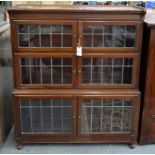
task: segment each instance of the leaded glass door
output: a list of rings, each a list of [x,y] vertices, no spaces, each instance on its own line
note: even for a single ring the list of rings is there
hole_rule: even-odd
[[[60,21],[56,21],[52,20],[54,21],[16,21],[15,23],[15,27],[14,31],[17,38],[17,43],[13,45],[17,52],[18,51],[30,51],[39,52],[37,51],[44,52],[53,52],[74,52],[74,49],[76,45],[77,31],[77,26],[76,22],[72,21],[63,21],[65,22]]]
[[[133,54],[127,54],[129,55],[123,54],[118,54],[112,53],[108,54],[106,53],[101,54],[96,55],[98,54],[92,56],[91,54],[84,55],[83,57],[79,58],[79,69],[78,73],[79,77],[78,86],[82,88],[93,88],[91,87],[98,88],[125,88],[133,88],[136,86],[137,82],[136,78],[138,66],[137,65],[138,58],[137,55]]]
[[[49,96],[35,96],[27,98],[22,96],[18,97],[15,98],[16,102],[17,110],[19,110],[19,114],[18,119],[19,118],[20,134],[24,135],[28,135],[29,134],[33,136],[34,135],[39,134],[44,134],[61,136],[66,135],[71,136],[75,135],[76,131],[76,119],[75,102],[75,98],[71,97],[66,97],[60,96],[56,97],[51,95]]]
[[[59,55],[47,54],[27,54],[25,55],[21,54],[17,54],[15,58],[15,63],[17,67],[17,69],[15,73],[18,78],[16,79],[16,83],[17,87],[39,88],[43,88],[47,87],[52,88],[50,87],[70,88],[74,87],[76,82],[75,79],[75,69],[76,61],[74,56],[67,56],[64,54]]]
[[[80,97],[79,100],[79,111],[78,115],[79,121],[78,119],[79,125],[78,124],[79,130],[79,135],[85,135],[90,136],[88,135],[103,134],[120,134],[118,133],[130,134],[133,132],[134,124],[134,118],[136,117],[134,113],[139,103],[136,103],[136,99],[133,97],[106,97],[92,97],[88,96],[90,97]]]
[[[91,51],[95,52],[95,50],[102,51],[113,51],[111,50],[118,51],[137,51],[138,49],[139,43],[138,38],[140,33],[139,30],[140,23],[136,22],[126,22],[122,23],[118,22],[100,22],[102,21],[94,22],[89,22],[85,21],[87,22],[80,22],[79,24],[80,42],[84,52],[91,52]]]

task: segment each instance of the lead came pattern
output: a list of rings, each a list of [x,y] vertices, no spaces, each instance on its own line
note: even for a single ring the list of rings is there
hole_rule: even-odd
[[[64,47],[62,48],[72,47],[72,25],[56,24],[49,25],[45,24],[38,25],[32,24],[20,24],[18,27],[18,47],[23,48],[27,47],[28,48],[43,48],[47,47],[49,48]]]
[[[127,133],[131,132],[132,128],[133,110],[133,104],[131,99],[102,99],[104,100],[96,99],[85,99],[81,100],[81,133],[87,133],[85,134],[94,133],[118,133],[122,132],[123,133]]]
[[[131,84],[132,82],[133,61],[133,58],[113,58],[109,57],[99,58],[91,57],[93,58],[82,58],[82,84],[85,85],[107,85],[118,84]]]
[[[21,126],[22,133],[28,134],[35,133],[41,133],[45,134],[52,133],[64,134],[62,133],[68,134],[72,134],[72,115],[73,117],[72,110],[72,101],[68,99],[51,99],[45,100],[47,99],[42,100],[34,99],[30,100],[26,100],[20,99],[19,104],[20,102]]]
[[[134,25],[107,25],[101,24],[95,25],[91,24],[93,25],[84,25],[83,30],[83,47],[100,48],[131,48],[135,47],[136,30],[136,26]]]
[[[55,85],[64,84],[71,85],[72,83],[72,58],[20,58],[20,72],[21,76],[20,76],[22,85],[23,84],[44,84],[42,85],[50,84]]]

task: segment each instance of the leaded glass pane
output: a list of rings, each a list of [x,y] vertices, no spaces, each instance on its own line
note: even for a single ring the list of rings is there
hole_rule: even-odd
[[[19,34],[19,43],[20,47],[29,47],[29,35],[27,34]]]
[[[136,26],[134,25],[114,25],[94,24],[90,25],[86,24],[84,24],[83,29],[83,47],[98,48],[133,48],[135,47],[136,33]]]
[[[55,47],[62,48],[71,48],[72,46],[72,25],[58,24],[37,24],[39,25],[33,24],[19,24],[18,27],[18,46],[21,48],[27,47],[30,48],[45,48],[43,47],[52,48],[57,48]]]
[[[40,84],[47,85],[45,84],[56,85],[71,85],[72,83],[72,58],[20,58],[19,64],[20,62],[20,67],[21,83],[24,84]]]
[[[120,132],[124,133],[128,133],[132,131],[132,127],[133,109],[133,103],[132,99],[94,99],[96,100],[90,99],[82,99],[81,102],[81,119],[80,123],[81,127],[81,133],[87,134],[104,133],[120,133]]]
[[[72,134],[72,123],[73,119],[72,108],[72,100],[68,99],[39,99],[41,100],[37,99],[28,100],[22,99],[20,101],[19,99],[20,109],[21,118],[20,116],[21,122],[21,127],[22,133],[28,134],[39,133],[47,134],[49,133],[54,134],[52,133],[63,134]]]
[[[28,33],[29,30],[27,29],[29,28],[28,25],[24,24],[24,26],[22,23],[20,26],[19,24],[18,31],[20,33]]]
[[[41,47],[50,47],[50,35],[48,34],[42,34],[41,37]]]
[[[132,84],[133,65],[133,58],[121,58],[123,57],[117,58],[111,58],[107,57],[101,58],[103,57],[97,58],[98,57],[94,57],[90,58],[82,58],[82,85],[119,85]]]

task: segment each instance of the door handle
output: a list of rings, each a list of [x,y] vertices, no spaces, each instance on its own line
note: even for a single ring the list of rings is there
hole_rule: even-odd
[[[76,70],[73,70],[73,74],[77,73],[76,72]]]
[[[80,46],[81,35],[79,35],[78,38],[77,46]]]
[[[78,73],[81,74],[81,70],[79,70]]]
[[[152,115],[152,119],[155,119],[155,115]]]

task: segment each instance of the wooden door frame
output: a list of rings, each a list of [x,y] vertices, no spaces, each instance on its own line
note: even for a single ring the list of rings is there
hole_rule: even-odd
[[[123,24],[122,21],[97,21],[91,20],[93,21],[79,21],[78,26],[79,31],[78,34],[80,39],[81,45],[82,47],[83,39],[82,41],[83,36],[82,38],[83,32],[82,33],[83,27],[83,25],[86,24],[92,24],[96,25],[100,24],[109,25],[135,25],[136,27],[135,47],[131,48],[127,48],[127,47],[123,48],[119,48],[119,47],[117,48],[113,47],[115,48],[110,47],[106,48],[91,48],[87,47],[83,48],[83,51],[84,53],[97,52],[95,51],[102,52],[102,51],[107,52],[113,51],[120,52],[125,52],[123,51],[130,52],[140,52],[141,48],[140,46],[141,44],[141,36],[143,24],[143,22],[139,21],[123,21]]]
[[[76,119],[77,112],[76,111],[76,97],[74,97],[70,95],[65,96],[55,95],[13,95],[13,101],[14,101],[13,105],[14,113],[14,119],[16,135],[17,139],[26,138],[30,138],[32,140],[34,138],[38,138],[38,135],[40,138],[51,137],[66,138],[70,138],[74,137],[75,139],[76,135],[76,130],[77,126]],[[72,126],[73,124],[72,129],[73,133],[71,134],[55,134],[53,133],[49,134],[36,133],[38,134],[32,133],[34,134],[22,134],[21,129],[21,121],[20,112],[19,99],[50,99],[54,99],[52,98],[65,99],[71,99],[73,101],[72,104],[72,113],[73,115]]]
[[[93,54],[93,53],[85,54],[81,57],[78,57],[78,88],[83,88],[85,89],[90,88],[97,89],[110,88],[117,89],[115,88],[124,89],[137,88],[138,84],[139,78],[136,77],[139,77],[139,71],[140,55],[137,53],[125,53],[125,50],[124,53],[112,52],[105,53],[99,54],[95,54],[97,53]],[[82,59],[84,57],[99,57],[99,58],[103,57],[120,58],[118,57],[127,58],[133,58],[133,66],[132,79],[132,83],[128,85],[129,84],[121,84],[123,85],[117,84],[113,84],[109,85],[111,84],[103,85],[91,85],[93,86],[87,85],[82,85],[82,67],[81,69]]]
[[[74,53],[75,49],[76,49],[77,39],[77,22],[73,20],[13,20],[12,24],[13,28],[12,33],[12,38],[17,38],[14,40],[13,47],[14,51],[13,52],[43,52],[41,51],[48,52],[57,52],[64,53],[62,52],[69,53]],[[72,43],[73,47],[69,48],[59,47],[61,48],[57,47],[34,47],[36,48],[30,47],[24,47],[22,48],[18,47],[18,25],[21,24],[36,24],[40,25],[43,24],[41,25],[48,24],[68,24],[72,25]]]
[[[93,95],[95,96],[87,95],[83,95],[78,97],[78,118],[77,120],[78,122],[78,139],[82,139],[86,141],[89,139],[89,141],[100,141],[100,140],[109,142],[111,141],[115,142],[116,141],[120,141],[122,138],[122,141],[126,141],[130,143],[131,144],[135,144],[137,140],[138,128],[139,115],[140,101],[140,95],[123,95],[125,94],[119,95],[111,94],[109,95]],[[82,100],[83,99],[132,99],[133,101],[133,112],[132,131],[129,133],[113,133],[89,134],[80,134],[80,127],[81,122],[80,121],[81,117],[80,118],[79,116],[81,116],[81,108],[80,100]],[[108,138],[109,136],[109,140]]]
[[[62,54],[58,53],[28,53],[24,52],[26,53],[21,52],[23,53],[15,53],[13,58],[14,70],[14,77],[15,87],[18,88],[31,88],[29,89],[34,88],[71,88],[69,89],[76,87],[77,83],[76,82],[76,61],[77,63],[76,59],[77,59],[73,54],[69,54],[63,53]],[[72,58],[72,84],[60,85],[41,84],[23,84],[21,83],[20,74],[20,69],[19,60],[21,57],[24,58],[32,57],[39,58],[45,57],[46,58]]]

